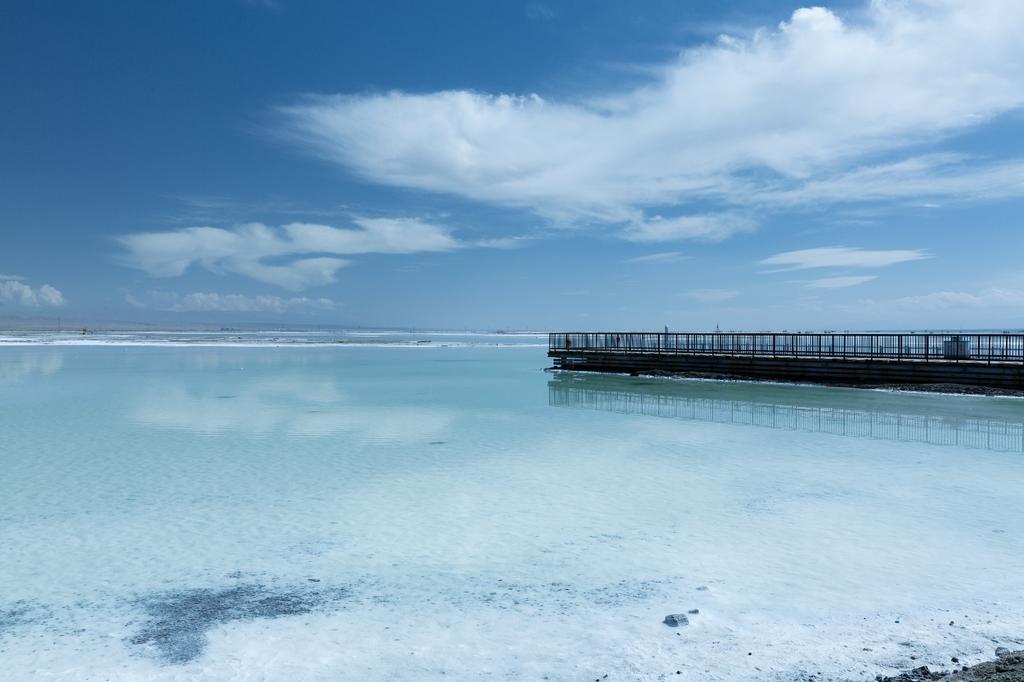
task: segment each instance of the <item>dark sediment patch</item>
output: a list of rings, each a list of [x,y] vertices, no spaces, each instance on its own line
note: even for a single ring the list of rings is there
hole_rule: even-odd
[[[858,386],[854,385],[849,387],[917,392],[930,392],[948,394],[972,395],[1006,397],[1024,397],[1024,390],[949,383],[935,383],[931,384],[887,384]]]
[[[618,606],[624,604],[637,602],[652,598],[661,586],[668,581],[664,580],[622,580],[615,583],[589,590],[584,593],[587,600],[591,603],[603,606]]]
[[[201,657],[207,642],[206,635],[209,630],[229,622],[276,618],[308,614],[320,605],[347,597],[349,592],[343,588],[320,591],[295,589],[289,590],[273,590],[261,584],[246,584],[219,590],[203,588],[161,593],[145,597],[139,600],[148,618],[137,633],[127,641],[134,645],[147,645],[155,648],[157,657],[166,664],[184,664]]]
[[[950,394],[1015,397],[1024,397],[1024,390],[949,383],[893,384],[855,384],[839,382],[832,382],[821,384],[806,380],[794,380],[782,378],[762,379],[727,373],[657,370],[630,372],[630,376],[643,377],[683,378],[757,383],[806,384],[822,385],[835,387],[917,392],[928,392]]]
[[[0,638],[6,633],[18,627],[30,624],[47,618],[49,614],[44,608],[27,601],[18,601],[0,609]]]
[[[966,666],[949,671],[931,671],[926,665],[894,676],[876,675],[876,682],[927,682],[939,680],[946,682],[1024,682],[1024,651],[1011,652],[1003,649],[998,649],[996,658],[970,667]]]

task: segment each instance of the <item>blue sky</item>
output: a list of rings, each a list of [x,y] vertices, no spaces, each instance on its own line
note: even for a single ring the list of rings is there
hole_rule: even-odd
[[[1024,4],[1007,0],[919,0],[833,3],[824,8],[786,2],[390,2],[356,3],[223,0],[191,3],[10,3],[0,24],[0,321],[72,319],[97,323],[345,325],[493,329],[602,328],[1019,328],[1024,326],[1024,239],[1019,228],[1024,192]]]

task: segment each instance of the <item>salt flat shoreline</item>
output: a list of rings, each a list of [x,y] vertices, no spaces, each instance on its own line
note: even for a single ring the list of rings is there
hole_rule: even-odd
[[[61,347],[65,348],[96,347],[231,348],[337,348],[341,347],[366,348],[546,348],[542,335],[533,333],[433,332],[291,332],[284,331],[230,332],[182,331],[152,332],[133,331],[76,333],[70,332],[6,332],[0,332],[0,347]]]
[[[876,675],[875,682],[925,682],[939,680],[951,682],[1021,682],[1024,678],[1024,650],[1012,652],[1003,648],[997,648],[995,658],[973,666],[960,665],[957,658],[952,658],[953,668],[948,671],[931,671],[927,665],[893,676]]]
[[[25,348],[35,347],[46,348],[55,347],[68,348],[91,347],[148,347],[171,348],[337,348],[342,347],[365,348],[545,348],[545,344],[468,342],[448,341],[371,341],[349,340],[323,341],[258,341],[162,340],[158,341],[114,340],[10,340],[0,339],[0,347]]]

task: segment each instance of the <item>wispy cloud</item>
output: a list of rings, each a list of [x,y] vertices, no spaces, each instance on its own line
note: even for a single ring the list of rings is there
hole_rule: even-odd
[[[632,222],[626,229],[623,236],[630,241],[643,242],[667,242],[688,239],[707,241],[721,241],[739,233],[752,231],[757,224],[748,217],[731,213],[720,214],[690,215],[667,218],[657,216]]]
[[[529,2],[526,7],[526,15],[530,20],[547,22],[557,18],[557,13],[552,7],[544,3],[538,2]]]
[[[284,9],[284,0],[242,0],[243,3],[249,5],[262,7],[267,9],[279,11]]]
[[[514,249],[519,248],[527,244],[533,238],[526,236],[513,236],[509,237],[504,237],[481,239],[468,242],[464,242],[464,246],[469,246],[483,248],[506,249]]]
[[[806,286],[812,288],[821,288],[825,289],[846,288],[860,285],[877,279],[877,276],[872,275],[868,276],[839,276],[822,278],[806,282]]]
[[[698,203],[707,214],[727,213],[737,207],[784,207],[916,197],[980,198],[1024,195],[1024,158],[987,162],[949,154],[898,158],[920,142],[936,142],[1024,106],[1024,42],[1019,40],[1024,4],[992,0],[870,2],[848,22],[822,7],[799,9],[777,26],[685,50],[678,59],[653,69],[650,83],[633,89],[598,93],[586,100],[561,101],[534,95],[487,94],[465,90],[309,97],[282,108],[281,134],[313,154],[328,159],[373,182],[528,209],[554,221],[619,225],[624,237],[641,241],[726,238],[751,228],[691,215]],[[951,56],[949,45],[971,45]]]
[[[65,299],[63,293],[49,284],[34,287],[24,282],[24,278],[16,275],[0,275],[0,303],[6,302],[29,307],[59,307],[65,305]]]
[[[981,328],[1008,329],[1021,328],[1020,321],[1024,315],[1024,290],[1012,287],[993,286],[976,289],[951,289],[887,298],[865,298],[851,302],[838,304],[833,309],[845,319],[865,320],[868,324],[892,324],[894,320],[903,328],[925,327],[932,329]]]
[[[871,202],[891,200],[938,198],[945,200],[978,200],[1011,198],[1024,195],[1024,160],[997,161],[981,160],[959,154],[932,154],[904,159],[894,162],[857,167],[849,170],[832,172],[790,188],[750,187],[748,192],[762,205],[780,207]],[[918,205],[924,208],[938,208],[939,204],[922,200]]]
[[[348,258],[336,257],[363,254],[405,254],[449,251],[464,246],[444,227],[416,219],[372,218],[353,218],[356,228],[339,228],[320,224],[294,223],[275,228],[259,223],[249,223],[230,228],[208,227],[190,227],[171,231],[131,234],[116,238],[124,250],[122,262],[157,277],[171,277],[183,275],[190,266],[199,265],[213,272],[240,274],[259,281],[296,291],[333,282],[337,271],[351,262]]]
[[[1002,306],[1016,308],[1024,307],[1024,291],[1000,288],[991,288],[975,292],[955,291],[939,291],[921,295],[906,296],[882,302],[871,302],[885,307],[905,310],[924,311],[933,311],[960,308],[972,309]]]
[[[627,263],[674,262],[690,258],[677,251],[669,251],[633,257],[626,260]]]
[[[836,246],[805,249],[780,253],[758,261],[763,265],[781,266],[780,271],[833,267],[853,267],[874,268],[887,266],[899,263],[929,258],[928,252],[917,249],[887,250],[870,250],[857,247]]]
[[[693,300],[704,303],[709,303],[720,302],[733,299],[738,296],[738,291],[731,289],[697,289],[684,293],[687,297]]]
[[[197,292],[182,294],[171,292],[153,291],[140,296],[129,293],[125,295],[127,302],[135,307],[146,308],[175,312],[260,312],[281,313],[302,311],[335,310],[338,306],[333,300],[326,298],[292,297],[281,297],[273,295],[250,295],[235,293]]]

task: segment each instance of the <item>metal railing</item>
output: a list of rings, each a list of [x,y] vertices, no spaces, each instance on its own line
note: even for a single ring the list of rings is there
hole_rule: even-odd
[[[621,332],[557,332],[549,334],[549,352],[606,352],[811,358],[876,359],[903,361],[946,362],[974,361],[1024,363],[1024,334],[1010,333],[985,334],[937,333],[737,333],[725,332],[701,333]]]

